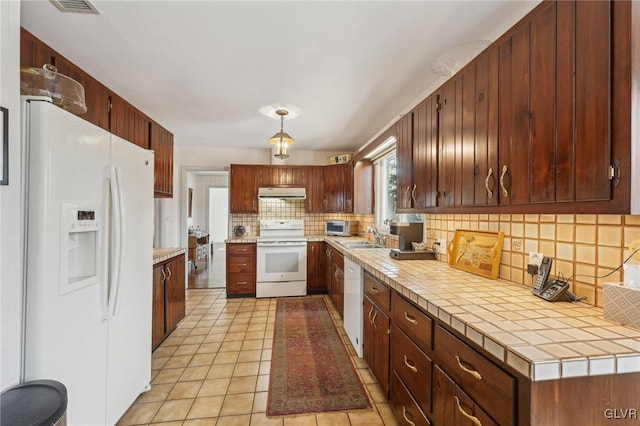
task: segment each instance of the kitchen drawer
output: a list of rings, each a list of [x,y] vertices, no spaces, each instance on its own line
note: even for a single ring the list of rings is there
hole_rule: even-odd
[[[392,295],[392,311],[393,317],[392,321],[417,343],[421,350],[428,352],[432,351],[433,320],[413,304],[396,293]]]
[[[227,276],[227,294],[255,294],[256,290],[256,278],[255,274],[235,274]]]
[[[492,417],[501,425],[514,425],[515,385],[515,379],[465,343],[438,325],[435,329],[434,340],[434,348],[436,360],[451,378]]]
[[[393,372],[392,377],[392,381],[391,406],[400,425],[424,426],[428,426],[431,424],[425,415],[420,409],[404,384],[397,374]]]
[[[227,273],[251,273],[255,274],[256,270],[256,261],[254,256],[248,255],[237,255],[229,256],[228,254],[227,261]]]
[[[421,409],[428,415],[431,411],[432,361],[403,331],[394,324],[392,332],[391,368],[398,374]]]
[[[381,308],[384,312],[388,314],[390,310],[390,289],[368,273],[364,272],[364,294],[371,300]]]
[[[256,244],[234,243],[229,243],[226,247],[227,255],[241,255],[256,254]]]

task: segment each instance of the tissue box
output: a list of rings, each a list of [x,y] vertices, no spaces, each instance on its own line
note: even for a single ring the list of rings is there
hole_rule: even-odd
[[[603,300],[604,318],[618,323],[627,326],[640,329],[640,289],[623,287],[623,283],[603,283]]]

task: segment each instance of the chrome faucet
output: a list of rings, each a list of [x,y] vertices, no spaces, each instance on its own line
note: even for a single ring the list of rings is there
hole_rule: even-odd
[[[380,232],[377,227],[368,227],[366,231],[368,233],[372,235],[376,244],[383,246],[386,246],[386,236],[380,233]]]

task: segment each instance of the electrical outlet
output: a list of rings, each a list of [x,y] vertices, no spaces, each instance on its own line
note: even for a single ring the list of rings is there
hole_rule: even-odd
[[[531,252],[530,251],[529,256],[528,264],[533,265],[540,266],[542,261],[543,255],[542,253],[535,252]]]
[[[436,239],[438,240],[435,240],[439,242],[438,253],[443,255],[447,253],[447,243],[446,239]]]
[[[524,248],[524,243],[523,239],[512,239],[511,244],[513,253],[514,252],[523,252]]]

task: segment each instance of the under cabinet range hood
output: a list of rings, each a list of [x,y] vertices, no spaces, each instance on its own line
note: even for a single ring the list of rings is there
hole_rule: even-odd
[[[297,199],[301,200],[306,199],[306,192],[305,188],[283,187],[261,187],[258,191],[258,199]]]

